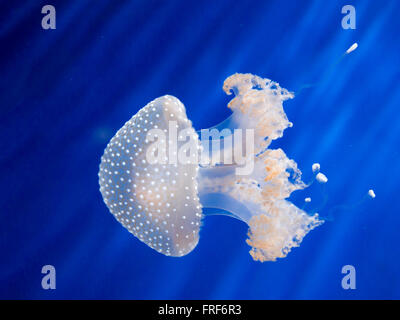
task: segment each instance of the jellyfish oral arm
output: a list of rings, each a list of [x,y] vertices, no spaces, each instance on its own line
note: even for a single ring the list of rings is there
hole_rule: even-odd
[[[297,247],[308,232],[322,223],[317,214],[311,216],[285,199],[292,191],[303,188],[303,184],[294,185],[289,181],[285,169],[279,174],[277,168],[270,167],[270,174],[258,172],[251,176],[244,177],[235,175],[234,166],[217,166],[212,168],[200,168],[198,176],[200,202],[203,208],[216,208],[222,210],[223,214],[229,215],[244,222],[249,226],[249,230],[247,243],[252,247],[250,253],[254,260],[263,261],[274,261],[278,258],[283,258],[289,253],[292,247]],[[279,151],[274,150],[269,153],[278,153],[282,155]],[[256,177],[263,177],[262,180]]]
[[[227,78],[224,85],[224,90],[229,93],[233,92],[236,96],[228,105],[234,113],[228,120],[217,127],[221,132],[226,129],[243,130],[253,129],[254,136],[252,152],[246,154],[254,162],[251,172],[242,175],[236,170],[240,166],[234,161],[228,164],[221,160],[220,155],[225,153],[229,154],[236,153],[237,149],[249,149],[246,139],[242,138],[238,144],[222,143],[230,134],[223,135],[223,138],[216,136],[202,144],[203,148],[210,148],[209,143],[220,139],[218,146],[220,150],[211,149],[210,163],[200,168],[197,176],[200,202],[203,208],[215,208],[226,214],[243,221],[249,226],[249,230],[247,243],[253,248],[249,252],[256,261],[274,261],[287,255],[291,248],[299,245],[305,235],[311,230],[322,223],[317,214],[311,216],[286,200],[293,191],[307,187],[300,179],[301,173],[294,161],[287,158],[286,154],[280,149],[268,149],[270,142],[282,136],[284,129],[291,126],[282,108],[282,102],[293,96],[287,91],[279,87],[279,84],[250,75],[237,75]],[[223,124],[229,126],[224,128]]]

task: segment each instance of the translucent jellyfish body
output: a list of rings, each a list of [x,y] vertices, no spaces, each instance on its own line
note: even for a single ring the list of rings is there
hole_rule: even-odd
[[[246,223],[249,227],[247,243],[251,248],[250,253],[255,261],[274,261],[287,255],[293,247],[297,247],[308,232],[322,223],[317,214],[311,216],[287,200],[292,192],[307,187],[301,180],[301,173],[294,161],[289,159],[281,149],[269,149],[270,142],[282,136],[284,130],[292,125],[288,120],[283,109],[283,101],[293,97],[292,93],[280,87],[278,83],[249,74],[235,74],[225,80],[223,88],[226,93],[236,95],[227,106],[234,112],[227,120],[212,129],[220,134],[208,134],[205,139],[201,130],[201,140],[187,118],[184,106],[176,97],[164,96],[154,100],[144,107],[125,124],[110,141],[101,160],[99,175],[100,190],[107,206],[116,219],[130,232],[153,249],[167,256],[183,256],[192,251],[198,243],[203,208],[218,209]]]
[[[116,219],[135,236],[152,248],[163,254],[173,256],[182,256],[192,251],[198,242],[201,217],[201,208],[197,192],[197,164],[167,164],[148,163],[147,156],[152,138],[149,133],[159,130],[159,135],[170,130],[169,126],[170,122],[175,123],[179,130],[187,129],[188,133],[195,137],[194,142],[199,139],[186,115],[184,106],[179,100],[171,96],[163,96],[153,101],[144,107],[123,126],[110,141],[101,159],[99,175],[100,190],[107,206]],[[182,146],[183,142],[179,142],[178,147]]]

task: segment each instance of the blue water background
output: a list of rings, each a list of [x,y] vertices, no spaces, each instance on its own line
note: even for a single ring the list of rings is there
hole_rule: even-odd
[[[400,40],[400,1],[351,1],[357,11],[357,30],[343,30],[341,8],[350,1],[57,1],[2,1],[0,15],[0,298],[54,299],[58,298],[185,299],[400,299],[400,256],[399,241],[400,219],[399,191],[400,165]],[[319,161],[329,180],[325,190],[329,198],[323,217],[334,205],[349,204],[347,208],[335,212],[324,225],[311,232],[286,258],[273,263],[255,263],[248,254],[249,248],[245,243],[247,226],[239,221],[222,216],[206,217],[199,244],[193,252],[183,258],[171,258],[158,254],[140,242],[119,225],[102,201],[97,178],[99,161],[107,142],[124,123],[150,100],[165,94],[175,95],[183,102],[196,129],[209,127],[225,119],[231,113],[226,106],[230,99],[222,90],[223,79],[236,72],[252,73],[275,80],[293,92],[308,84],[317,83],[285,104],[285,109],[294,126],[286,130],[283,138],[274,142],[273,147],[280,147],[297,162],[307,182],[311,177],[311,164]],[[41,7],[52,3],[57,9],[57,30],[41,29]],[[57,273],[57,290],[41,289],[41,267],[47,264],[55,265]],[[341,268],[349,264],[355,266],[357,273],[357,290],[343,290]],[[309,196],[318,198],[321,190],[315,187],[293,196],[298,200]],[[359,206],[351,206],[363,198],[369,188],[373,188],[378,196],[373,201],[368,199]],[[341,59],[344,52],[354,42],[360,43],[357,50]]]

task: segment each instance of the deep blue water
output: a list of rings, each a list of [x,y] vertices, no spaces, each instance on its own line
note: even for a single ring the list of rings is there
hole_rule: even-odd
[[[399,185],[400,129],[400,26],[398,1],[127,1],[1,1],[0,14],[0,171],[0,298],[25,298],[220,299],[400,299],[400,252],[398,240],[400,225]],[[183,102],[196,130],[219,123],[231,113],[226,105],[230,98],[222,92],[223,79],[236,72],[252,73],[278,81],[284,87],[294,91],[309,83],[318,83],[285,104],[287,115],[294,124],[273,146],[281,148],[298,163],[306,181],[311,177],[311,164],[319,161],[329,181],[325,188],[329,198],[323,217],[334,205],[351,204],[348,208],[336,211],[325,224],[313,231],[285,258],[273,263],[256,263],[248,254],[249,248],[245,243],[247,226],[239,221],[222,216],[206,217],[198,247],[184,258],[171,258],[156,253],[124,230],[109,212],[102,200],[98,185],[98,164],[107,142],[124,123],[150,100],[165,94],[175,95]],[[57,30],[41,29],[41,7],[52,3],[57,9]],[[47,264],[55,265],[57,273],[57,290],[41,289],[41,267]],[[341,9],[344,4],[354,4],[357,14],[357,30],[343,30]],[[349,264],[356,268],[356,290],[343,290],[341,268]],[[374,188],[377,198],[353,207],[370,188]],[[354,42],[360,43],[357,50],[340,60],[344,52]],[[301,198],[310,194],[303,190]]]

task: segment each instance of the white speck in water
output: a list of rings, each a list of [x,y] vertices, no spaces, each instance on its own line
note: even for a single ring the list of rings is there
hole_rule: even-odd
[[[375,198],[376,197],[375,193],[373,189],[371,189],[368,191],[368,195],[372,198]]]
[[[318,173],[316,177],[316,180],[320,183],[325,183],[329,180],[328,179],[323,173]]]
[[[358,43],[354,43],[346,52],[346,54],[348,54],[352,52],[358,48]]]
[[[312,171],[314,172],[318,172],[320,169],[320,164],[318,163],[314,163],[312,166]]]

